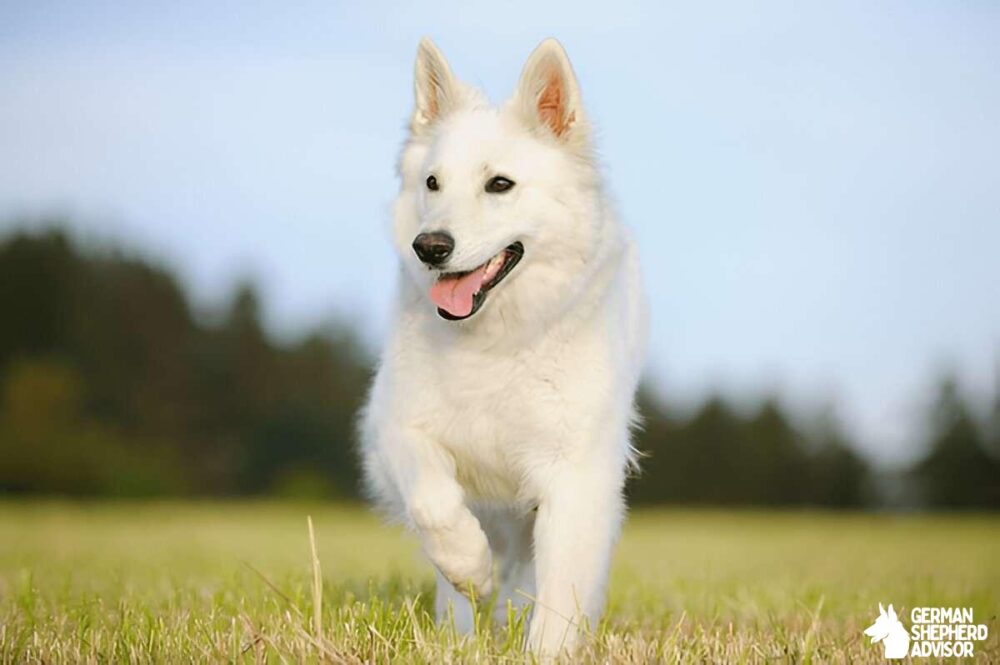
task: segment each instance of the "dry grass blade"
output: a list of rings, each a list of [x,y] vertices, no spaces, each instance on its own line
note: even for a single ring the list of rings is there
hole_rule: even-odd
[[[264,583],[270,589],[290,606],[298,616],[302,616],[302,612],[300,608],[296,606],[292,599],[273,583],[261,572],[253,566],[248,561],[242,561],[243,565],[245,566],[261,579]]]
[[[312,562],[312,570],[313,574],[312,585],[313,609],[313,632],[317,639],[321,639],[322,635],[322,574],[317,551],[314,528],[311,516],[307,516],[307,520]]]

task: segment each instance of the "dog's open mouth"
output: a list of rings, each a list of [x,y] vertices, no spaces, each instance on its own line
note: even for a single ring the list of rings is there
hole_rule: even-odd
[[[494,288],[506,277],[522,258],[524,251],[523,243],[515,242],[507,247],[484,264],[471,271],[442,274],[431,288],[430,293],[431,300],[437,305],[439,316],[452,321],[465,319],[476,313],[485,301],[490,290]]]

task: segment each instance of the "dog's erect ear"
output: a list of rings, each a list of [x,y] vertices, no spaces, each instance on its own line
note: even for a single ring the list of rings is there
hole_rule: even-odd
[[[880,616],[885,615],[886,613],[886,611],[882,604],[883,603],[879,603],[879,608]]]
[[[584,138],[585,124],[578,83],[566,52],[557,40],[550,38],[542,42],[529,57],[522,72],[516,93],[517,101],[528,123],[543,128],[559,139],[567,142]]]
[[[419,42],[415,66],[414,82],[415,94],[415,107],[411,121],[411,130],[415,135],[423,132],[452,108],[457,103],[458,85],[444,56],[430,39],[425,37]]]
[[[897,615],[892,604],[890,604],[888,609],[887,614],[891,622],[892,621],[897,621],[898,619]]]

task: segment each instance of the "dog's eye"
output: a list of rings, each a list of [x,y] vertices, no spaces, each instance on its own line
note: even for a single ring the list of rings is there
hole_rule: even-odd
[[[429,190],[434,191],[439,191],[439,186],[438,181],[434,175],[429,175],[426,180],[426,185]]]
[[[504,193],[514,187],[515,182],[503,176],[495,176],[488,181],[485,186],[485,191],[489,193]]]

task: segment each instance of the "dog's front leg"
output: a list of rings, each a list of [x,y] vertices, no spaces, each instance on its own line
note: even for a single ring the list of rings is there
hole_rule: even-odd
[[[409,515],[419,534],[424,551],[446,580],[462,593],[468,596],[487,596],[492,592],[493,578],[491,552],[487,538],[479,522],[464,502],[461,489],[453,477],[442,476],[419,487],[409,499],[408,506]]]
[[[487,538],[478,520],[466,505],[463,490],[456,478],[456,471],[452,457],[435,442],[421,435],[412,432],[392,437],[392,449],[386,457],[391,460],[397,485],[404,502],[407,518],[419,535],[424,552],[446,580],[466,596],[487,596],[492,592],[493,578],[491,552]]]
[[[575,647],[585,628],[594,629],[603,607],[611,554],[618,533],[623,512],[622,483],[623,473],[612,464],[593,464],[584,469],[565,463],[547,477],[539,505],[534,532],[537,585],[537,594],[529,630],[528,645],[538,655],[552,655]]]

